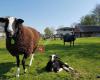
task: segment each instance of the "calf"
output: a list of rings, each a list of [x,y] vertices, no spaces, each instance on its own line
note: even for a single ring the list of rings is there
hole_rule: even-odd
[[[66,72],[71,72],[75,70],[66,63],[62,62],[58,56],[54,54],[50,56],[50,59],[46,66],[46,71],[50,72],[54,71],[55,72],[59,72],[63,70],[68,71]]]

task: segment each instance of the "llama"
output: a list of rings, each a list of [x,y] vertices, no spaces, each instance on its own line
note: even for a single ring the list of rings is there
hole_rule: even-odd
[[[23,56],[22,63],[25,74],[27,70],[25,67],[25,61],[27,58],[27,57],[31,56],[31,59],[29,65],[30,66],[32,65],[32,61],[34,56],[34,53],[38,45],[40,35],[39,32],[34,29],[27,26],[24,26],[23,24],[24,20],[22,19],[18,19],[14,17],[1,17],[0,20],[0,26],[3,27],[6,35],[6,47],[9,52],[11,55],[16,57],[17,64],[17,68],[16,77],[19,77],[20,71],[20,62],[19,55],[23,54]]]
[[[72,42],[74,47],[74,42],[76,38],[75,35],[64,35],[63,38],[64,44],[65,46],[65,42],[70,42],[70,48],[71,46]]]

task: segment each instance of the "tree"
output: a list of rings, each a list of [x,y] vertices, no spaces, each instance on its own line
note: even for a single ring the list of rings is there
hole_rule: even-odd
[[[44,30],[45,35],[48,35],[49,36],[53,34],[53,33],[49,27],[46,27]]]
[[[52,35],[55,34],[55,28],[54,27],[50,27],[50,32],[51,30]]]
[[[97,4],[95,8],[92,12],[94,14],[96,22],[96,25],[100,25],[100,4]]]
[[[97,4],[96,6],[91,13],[91,14],[86,15],[82,17],[80,23],[78,24],[83,25],[99,25],[100,27],[100,4]]]
[[[96,25],[96,23],[95,16],[92,14],[88,14],[90,15],[87,15],[81,18],[80,24],[83,25]]]

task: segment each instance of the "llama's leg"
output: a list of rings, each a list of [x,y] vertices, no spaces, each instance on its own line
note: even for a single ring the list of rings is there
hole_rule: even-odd
[[[30,67],[32,64],[32,62],[34,58],[34,53],[33,55],[32,53],[31,58],[29,65]]]
[[[27,69],[25,67],[25,62],[26,58],[24,54],[22,61],[23,69],[24,69],[24,73],[26,73]]]
[[[16,77],[19,77],[20,69],[19,64],[20,66],[20,61],[19,56],[16,56],[17,64],[17,68]]]
[[[74,45],[74,40],[73,42],[73,47]]]
[[[70,46],[71,48],[72,41],[70,41]]]
[[[64,42],[64,47],[65,45],[65,40]]]

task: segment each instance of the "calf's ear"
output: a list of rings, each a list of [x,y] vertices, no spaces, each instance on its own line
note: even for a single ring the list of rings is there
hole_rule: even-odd
[[[17,19],[17,21],[20,25],[21,24],[25,21],[22,19]]]
[[[49,57],[51,58],[53,56],[50,55]]]

